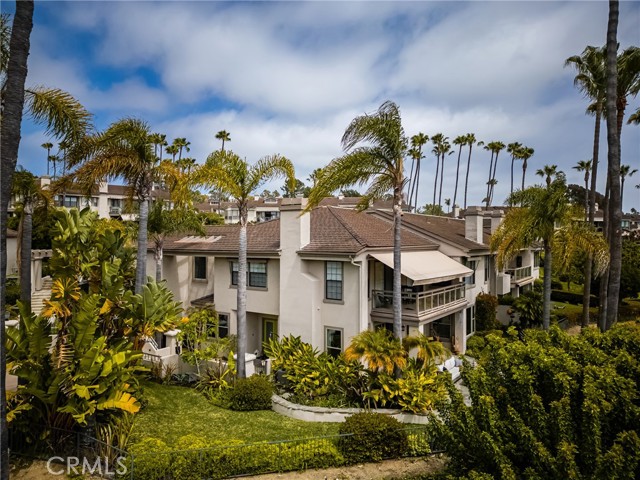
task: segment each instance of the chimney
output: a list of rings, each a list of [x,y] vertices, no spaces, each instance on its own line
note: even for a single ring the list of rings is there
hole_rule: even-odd
[[[491,224],[490,231],[492,235],[497,229],[500,224],[501,224],[504,217],[504,212],[501,210],[495,210],[491,212]]]
[[[453,218],[460,218],[460,209],[459,205],[455,204],[453,208]]]
[[[338,200],[342,200],[346,197],[341,193],[337,196]]]
[[[301,214],[307,204],[307,198],[283,198],[280,207],[280,248],[283,252],[287,251],[290,253],[296,252],[310,243],[310,213]]]
[[[467,208],[465,215],[465,238],[478,243],[483,243],[483,215],[480,207],[475,206]]]

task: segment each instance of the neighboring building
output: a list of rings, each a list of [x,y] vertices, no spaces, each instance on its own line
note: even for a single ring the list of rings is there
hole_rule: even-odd
[[[273,336],[298,335],[318,349],[331,353],[342,351],[353,336],[364,330],[376,327],[392,328],[393,227],[391,213],[380,210],[357,213],[353,209],[325,206],[301,215],[306,199],[283,199],[280,204],[280,219],[248,225],[248,292],[247,299],[248,351],[260,351],[263,341]],[[417,331],[438,337],[448,347],[464,353],[466,340],[475,330],[474,308],[475,298],[479,292],[495,292],[497,283],[501,281],[503,293],[518,294],[521,288],[529,288],[538,274],[533,253],[527,250],[504,272],[496,272],[483,225],[483,211],[470,209],[466,220],[405,213],[403,217],[402,246],[402,285],[403,325],[405,335]],[[185,237],[166,242],[164,252],[164,274],[170,287],[185,307],[205,301],[214,301],[225,331],[236,332],[236,296],[238,237],[239,225],[207,226],[207,237]],[[497,213],[489,218],[497,225],[502,215]],[[149,268],[153,269],[153,259],[149,255]]]
[[[640,235],[640,214],[623,213],[621,222],[622,232],[622,236]],[[604,225],[604,211],[598,208],[594,216],[594,222],[597,229],[602,230]]]

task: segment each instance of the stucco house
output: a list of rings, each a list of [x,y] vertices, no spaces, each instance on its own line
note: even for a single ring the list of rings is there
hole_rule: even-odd
[[[366,329],[392,326],[393,227],[391,212],[380,209],[359,213],[350,208],[322,206],[302,215],[306,199],[281,199],[278,219],[248,225],[248,292],[247,297],[248,351],[261,352],[263,341],[273,336],[297,335],[322,351],[336,354],[343,350],[353,336]],[[532,284],[537,275],[532,252],[526,251],[506,272],[497,272],[488,245],[491,226],[498,226],[501,213],[489,213],[489,227],[485,229],[483,211],[470,209],[465,220],[404,213],[402,235],[402,297],[404,334],[417,331],[438,337],[449,348],[464,353],[467,339],[475,330],[474,307],[476,295],[481,292],[495,292],[501,281],[502,292],[518,294],[520,289]],[[164,250],[163,269],[168,285],[185,308],[194,303],[213,300],[219,313],[223,333],[236,331],[237,258],[239,225],[208,226],[205,237],[187,236],[166,241]],[[154,271],[153,256],[149,254],[148,269]]]

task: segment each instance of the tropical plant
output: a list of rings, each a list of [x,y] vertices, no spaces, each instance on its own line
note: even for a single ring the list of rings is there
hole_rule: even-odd
[[[370,371],[375,374],[382,372],[392,374],[397,367],[401,369],[406,365],[407,359],[407,355],[400,341],[396,338],[385,328],[380,328],[376,330],[368,330],[361,332],[353,338],[349,346],[344,353],[345,357],[348,361],[355,360],[361,361],[366,367]]]
[[[546,165],[541,169],[536,170],[536,175],[537,175],[545,179],[547,188],[551,185],[553,178],[558,178],[558,175],[563,175],[562,171],[558,170],[557,165]]]
[[[382,197],[391,190],[393,191],[394,246],[393,251],[394,262],[393,275],[393,332],[397,339],[402,338],[401,293],[401,242],[402,192],[406,184],[404,174],[404,160],[408,146],[408,141],[405,135],[398,106],[390,100],[380,106],[377,112],[356,117],[347,128],[342,138],[342,146],[346,153],[342,156],[334,159],[326,167],[316,186],[311,191],[306,209],[308,211],[319,204],[321,200],[336,190],[356,184],[363,185],[370,184],[357,206],[360,211],[368,208],[371,201]]]
[[[438,362],[444,361],[447,357],[449,353],[441,342],[437,341],[433,338],[419,333],[419,334],[406,337],[403,340],[403,347],[407,352],[411,352],[411,350],[416,349],[416,357],[423,369],[426,369]]]
[[[516,312],[518,312],[520,324],[522,328],[528,328],[531,326],[537,326],[541,325],[543,316],[543,297],[541,293],[535,290],[531,290],[524,292],[514,300],[513,306]]]
[[[64,91],[45,87],[25,88],[31,31],[33,26],[33,16],[34,2],[29,0],[22,2],[17,1],[11,29],[9,25],[10,16],[0,13],[0,44],[2,48],[0,66],[0,79],[2,83],[0,93],[2,106],[0,128],[0,252],[4,252],[0,256],[0,372],[6,371],[4,332],[5,310],[4,306],[6,278],[6,231],[8,207],[19,148],[23,110],[26,104],[28,114],[37,123],[46,127],[47,134],[70,141],[76,140],[84,135],[91,127],[91,116],[79,103],[76,99]],[[3,394],[0,404],[0,475],[3,479],[8,477],[8,441],[6,425],[6,402]],[[0,375],[0,391],[5,392],[5,375]]]
[[[157,181],[157,159],[152,148],[148,124],[142,120],[131,118],[125,118],[112,124],[105,131],[85,138],[82,143],[78,144],[70,155],[70,167],[79,167],[69,175],[89,194],[97,182],[120,177],[129,184],[129,195],[137,200],[139,209],[138,224],[138,238],[135,292],[140,294],[147,279],[146,273],[147,255],[149,202],[154,181]]]
[[[251,166],[233,152],[220,150],[210,154],[204,166],[199,170],[196,183],[216,188],[234,197],[239,213],[240,220],[238,266],[237,313],[238,337],[238,362],[237,369],[239,378],[244,378],[246,374],[244,359],[246,351],[247,334],[246,313],[246,304],[247,290],[246,286],[247,266],[247,240],[248,202],[252,193],[258,190],[263,184],[276,178],[282,177],[286,178],[292,190],[295,185],[295,176],[293,164],[286,158],[278,154],[261,158],[255,165]]]
[[[575,220],[578,214],[568,201],[564,174],[545,167],[545,173],[549,179],[554,171],[556,178],[545,187],[537,186],[514,192],[508,200],[511,204],[523,206],[508,211],[503,221],[491,238],[491,250],[497,253],[496,259],[499,269],[503,269],[507,262],[521,250],[530,246],[540,238],[544,246],[544,300],[543,327],[546,331],[550,324],[552,253],[554,245],[562,268],[566,268],[577,251],[594,254],[595,270],[598,276],[608,265],[607,247],[604,238],[590,226]]]
[[[589,220],[588,219],[589,205],[588,201],[589,197],[589,180],[592,164],[592,160],[580,160],[573,168],[580,172],[584,172],[585,190],[585,221]]]
[[[423,207],[418,209],[418,213],[424,214],[427,215],[444,216],[446,214],[445,213],[441,206],[436,204],[428,204]]]
[[[221,150],[222,151],[224,151],[225,142],[227,142],[231,141],[230,134],[230,133],[225,130],[221,130],[216,133],[215,138],[222,141]]]
[[[182,160],[182,155],[183,149],[187,152],[191,151],[190,150],[189,145],[190,147],[190,142],[185,139],[187,138],[181,137],[179,138],[175,138],[172,145],[176,146],[178,149],[178,161]]]

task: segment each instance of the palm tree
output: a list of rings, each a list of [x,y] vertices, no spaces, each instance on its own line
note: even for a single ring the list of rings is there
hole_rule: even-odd
[[[491,238],[491,250],[497,252],[496,259],[498,268],[502,270],[510,259],[517,255],[520,250],[529,247],[541,238],[544,246],[543,311],[543,329],[548,330],[550,323],[552,257],[554,249],[560,261],[560,266],[565,269],[578,251],[591,253],[595,259],[596,273],[604,271],[608,262],[607,245],[602,235],[589,224],[575,221],[576,213],[567,200],[567,190],[564,174],[558,171],[554,180],[545,187],[536,186],[514,192],[507,201],[511,204],[523,206],[508,210],[505,218]]]
[[[440,177],[440,183],[439,192],[438,203],[441,207],[442,203],[441,201],[442,197],[443,177],[445,163],[445,155],[449,155],[454,152],[450,152],[451,145],[448,140],[448,137],[444,137],[439,147],[440,149],[441,160]]]
[[[403,347],[408,352],[416,347],[417,351],[416,357],[422,361],[423,367],[424,368],[446,359],[448,354],[449,353],[441,342],[437,341],[432,337],[428,337],[420,333],[418,335],[406,337],[403,341]]]
[[[182,138],[175,138],[172,145],[177,147],[178,149],[178,160],[182,160],[182,154],[183,148],[187,152],[191,151],[189,147],[191,143],[187,141],[186,138],[182,137]]]
[[[50,173],[49,166],[51,158],[50,152],[54,145],[50,142],[46,142],[41,145],[41,147],[47,150],[47,175],[48,177]]]
[[[589,191],[588,189],[590,173],[592,164],[592,160],[581,160],[573,168],[580,172],[585,171],[584,177],[585,185],[585,221],[589,220],[588,219],[588,215],[589,207],[588,203],[589,195]]]
[[[377,112],[356,117],[347,128],[342,138],[342,146],[346,153],[340,157],[333,159],[325,169],[324,173],[310,194],[307,211],[319,204],[322,199],[336,190],[356,184],[362,185],[369,184],[367,191],[358,204],[359,211],[368,208],[370,201],[384,196],[389,190],[393,191],[394,246],[393,297],[393,332],[396,338],[402,339],[401,269],[401,244],[402,192],[405,186],[404,169],[404,160],[408,147],[408,142],[401,121],[400,111],[397,105],[391,101],[387,101],[378,108]]]
[[[203,185],[216,188],[234,198],[239,211],[240,221],[238,265],[237,309],[238,341],[238,355],[237,370],[239,378],[244,378],[246,374],[244,359],[245,359],[247,338],[246,311],[247,249],[248,202],[252,193],[256,191],[265,183],[275,179],[285,177],[292,191],[295,187],[296,178],[293,165],[290,160],[278,154],[262,157],[253,167],[233,152],[221,150],[210,154],[204,166],[199,169],[196,182]]]
[[[441,133],[437,133],[430,138],[434,146],[432,151],[436,156],[436,162],[437,160],[434,182],[433,203],[431,204],[436,205],[437,188],[438,182],[438,177],[440,165],[440,155],[441,145],[443,141],[446,137]]]
[[[422,147],[429,141],[429,137],[420,131],[419,133],[411,137],[411,145],[412,147],[408,154],[413,158],[411,173],[409,180],[410,180],[408,205],[415,207],[417,206],[418,198],[419,178],[421,169]],[[413,169],[415,162],[415,174]]]
[[[451,212],[450,211],[451,200],[450,198],[446,198],[444,201],[444,203],[447,207],[447,213]]]
[[[215,138],[221,140],[222,142],[221,151],[224,151],[224,147],[225,143],[231,141],[230,134],[230,133],[225,130],[220,130],[215,136]]]
[[[380,372],[384,372],[390,374],[394,372],[394,369],[403,368],[406,364],[406,352],[403,348],[400,340],[390,334],[388,330],[384,328],[380,328],[375,330],[367,330],[361,332],[353,338],[349,346],[345,350],[345,359],[349,361],[356,360],[365,364],[367,369],[375,375]]]
[[[162,152],[163,148],[169,144],[166,140],[166,134],[154,133],[149,136],[149,141],[154,147],[154,154],[158,161],[162,161]]]
[[[539,176],[545,178],[546,184],[548,188],[551,184],[553,178],[564,173],[557,169],[557,165],[545,165],[542,169],[538,169],[535,173]]]
[[[455,145],[458,145],[459,149],[457,161],[456,176],[455,187],[454,189],[453,204],[455,208],[456,203],[458,186],[459,172],[461,153],[463,146],[467,144],[467,140],[466,135],[459,135],[451,142]]]
[[[97,182],[121,177],[129,184],[131,196],[137,199],[139,210],[135,293],[140,293],[147,280],[146,273],[149,200],[156,174],[157,158],[152,148],[148,123],[141,120],[127,117],[114,123],[105,131],[91,136],[75,149],[70,159],[72,167],[79,166],[71,175],[88,194]]]
[[[507,152],[511,154],[512,159],[511,160],[511,174],[510,193],[513,194],[513,186],[514,184],[513,179],[514,177],[513,172],[514,162],[516,158],[520,158],[520,154],[522,150],[522,144],[518,142],[512,142],[507,147]]]
[[[468,208],[467,207],[467,203],[468,181],[469,177],[472,148],[476,142],[476,138],[474,133],[468,133],[466,136],[466,144],[469,148],[469,151],[467,163],[467,167],[465,181],[464,209]],[[484,142],[481,141],[476,144],[480,146],[484,145]]]
[[[321,168],[316,168],[309,174],[308,181],[312,182],[312,187],[315,187],[317,182],[322,174],[323,169]]]
[[[490,166],[490,176],[488,184],[487,199],[487,207],[490,206],[493,198],[494,188],[497,183],[496,177],[496,173],[499,153],[505,148],[505,144],[500,141],[493,141],[488,144],[485,148],[492,152],[492,160]],[[493,169],[491,172],[491,164],[493,164]]]
[[[632,124],[639,125],[640,123],[640,106],[634,113],[630,115],[627,121],[627,124]]]
[[[173,144],[171,145],[166,146],[165,151],[166,153],[171,155],[172,157],[172,161],[176,162],[175,161],[176,157],[180,150],[178,146],[174,144]]]
[[[27,74],[27,59],[30,48],[30,36],[33,25],[33,16],[34,2],[30,0],[16,2],[12,28],[8,28],[9,16],[0,14],[0,44],[2,48],[0,64],[0,76],[2,80],[0,104],[2,104],[0,128],[0,373],[0,391],[5,392],[6,351],[5,353],[5,287],[7,259],[6,253],[7,216],[13,178],[16,165],[21,133],[21,125],[24,106],[27,104],[27,111],[36,123],[45,125],[47,132],[55,137],[74,140],[84,135],[91,125],[91,116],[71,95],[58,89],[39,87],[32,89],[25,89],[25,82]],[[0,476],[3,480],[8,478],[8,433],[6,419],[6,397],[1,394],[0,403]]]
[[[31,306],[31,290],[32,286],[31,269],[32,229],[32,217],[34,209],[43,206],[49,208],[51,201],[51,191],[42,189],[37,183],[35,175],[19,166],[15,173],[12,188],[12,195],[18,200],[18,208],[20,212],[20,222],[18,230],[18,256],[20,264],[19,273],[20,286],[21,292],[20,299],[30,312]]]
[[[618,55],[616,59],[617,75],[617,82],[616,113],[617,113],[616,122],[619,136],[620,135],[623,123],[624,114],[628,103],[627,97],[636,97],[640,90],[640,47],[634,46],[630,46]]]
[[[637,173],[638,169],[631,170],[631,167],[628,165],[620,165],[620,181],[621,185],[620,190],[620,202],[622,206],[624,190],[624,185],[626,177],[630,177]]]
[[[521,150],[521,158],[523,162],[522,169],[523,169],[521,190],[524,190],[525,186],[525,178],[528,165],[527,163],[528,159],[532,157],[534,153],[534,149],[529,147],[524,146]]]

